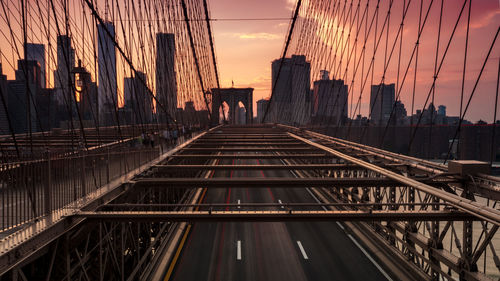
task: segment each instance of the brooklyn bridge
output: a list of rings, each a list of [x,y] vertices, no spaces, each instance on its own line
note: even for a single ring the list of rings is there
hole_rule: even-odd
[[[0,0],[0,280],[491,280],[500,280],[500,165],[500,121],[497,115],[500,74],[500,9],[498,1],[390,0],[307,0],[288,1],[180,0],[153,1],[107,0]]]

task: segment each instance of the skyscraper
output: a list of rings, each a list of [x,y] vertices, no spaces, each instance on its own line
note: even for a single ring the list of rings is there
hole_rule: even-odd
[[[348,112],[348,86],[344,84],[344,80],[330,80],[327,71],[321,71],[321,80],[314,81],[313,88],[313,98],[312,115],[316,117],[317,122],[326,123],[331,123],[332,125],[343,124],[347,118]]]
[[[376,125],[385,126],[389,120],[395,100],[395,84],[383,84],[378,85],[371,85],[370,106],[370,110],[371,122]]]
[[[2,65],[0,62],[0,135],[10,134],[9,133],[9,127],[7,115],[8,98],[7,85],[7,79],[6,75],[3,74],[2,69]]]
[[[115,28],[113,22],[107,22],[102,25],[100,23],[97,27],[98,31],[98,110],[98,120],[101,125],[111,125],[113,122],[114,112],[118,107],[117,94],[116,61],[116,55],[114,42],[115,38]]]
[[[128,77],[124,78],[124,95],[125,109],[131,111],[131,121],[136,124],[142,123],[147,124],[152,122],[152,98],[148,92],[147,86],[143,84],[146,82],[146,74],[138,71],[136,77]]]
[[[36,98],[41,89],[40,84],[40,67],[37,61],[29,60],[18,60],[18,70],[16,70],[16,80],[8,82],[8,112],[14,132],[14,133],[37,132],[37,111],[35,110]]]
[[[73,104],[71,87],[69,85],[71,77],[71,72],[75,64],[74,57],[74,50],[71,43],[71,37],[64,35],[58,35],[57,38],[57,68],[54,73],[54,81],[56,90],[56,101],[58,105],[67,108],[67,106]]]
[[[266,110],[269,103],[269,100],[263,99],[257,101],[257,122],[261,123]]]
[[[25,59],[30,60],[34,60],[38,62],[40,66],[41,77],[40,75],[41,88],[45,88],[46,86],[46,68],[45,51],[45,47],[43,44],[27,43],[26,46],[27,58]]]
[[[175,39],[174,34],[168,33],[157,33],[156,38],[156,96],[158,100],[163,106],[165,109],[158,105],[156,107],[159,123],[168,123],[167,114],[174,117],[177,106],[177,89],[175,67]]]
[[[306,61],[305,55],[292,55],[291,59],[286,57],[283,61],[279,59],[272,61],[272,86],[275,90],[271,108],[270,116],[266,117],[266,122],[283,122],[291,124],[305,124],[309,122],[310,114],[310,63]],[[281,70],[278,81],[277,79],[281,64]],[[274,86],[276,82],[276,87]]]

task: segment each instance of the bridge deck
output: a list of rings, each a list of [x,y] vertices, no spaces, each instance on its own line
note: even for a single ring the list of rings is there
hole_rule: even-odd
[[[109,265],[103,261],[103,253],[133,260],[119,251],[147,253],[133,268],[124,267],[117,273],[132,277],[142,272],[144,278],[155,280],[190,280],[209,279],[252,280],[259,279],[316,280],[337,276],[341,279],[387,280],[387,276],[412,268],[413,261],[406,258],[398,262],[379,263],[383,250],[388,248],[418,256],[420,263],[446,266],[472,280],[488,279],[487,275],[465,270],[455,251],[434,249],[429,231],[435,228],[443,244],[458,230],[451,230],[455,221],[477,222],[491,227],[483,228],[474,255],[480,257],[493,241],[500,222],[500,212],[491,204],[459,197],[456,192],[464,187],[464,179],[449,173],[440,165],[334,139],[314,133],[284,126],[276,128],[264,127],[245,128],[225,127],[217,128],[163,154],[158,153],[151,160],[132,169],[113,169],[114,179],[96,190],[76,189],[63,195],[51,190],[53,198],[78,198],[37,219],[5,228],[0,250],[0,274],[24,263],[37,261],[42,249],[48,249],[71,232],[76,249],[84,250],[85,243],[97,241],[85,255],[74,254],[89,261],[92,255],[101,255],[94,265],[102,273]],[[494,199],[498,186],[494,178],[474,176],[475,192],[478,197],[488,192]],[[92,177],[80,177],[76,182],[84,186]],[[121,240],[122,246],[102,246]],[[136,241],[148,241],[146,250]],[[116,152],[124,157],[130,151]],[[64,252],[60,247],[54,254]],[[86,242],[82,233],[88,233]],[[11,165],[7,170],[19,168]],[[153,256],[151,249],[158,249]],[[445,244],[445,250],[453,245]]]

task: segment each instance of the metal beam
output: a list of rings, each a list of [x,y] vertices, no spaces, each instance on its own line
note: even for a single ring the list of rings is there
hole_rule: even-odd
[[[73,216],[78,218],[81,217],[89,219],[105,220],[140,221],[247,221],[321,221],[397,221],[416,220],[451,221],[470,219],[476,219],[478,218],[466,213],[455,211],[347,211],[301,211],[297,210],[253,211],[209,211],[140,211],[78,212]]]
[[[223,155],[213,155],[191,154],[177,154],[169,157],[175,158],[198,159],[293,159],[299,159],[332,158],[336,158],[335,156],[327,154],[298,154],[286,155],[264,154],[245,154]]]
[[[289,135],[310,145],[330,153],[335,156],[354,164],[359,165],[399,182],[402,186],[409,186],[433,196],[434,196],[456,207],[473,215],[480,217],[497,225],[500,225],[500,211],[471,200],[463,198],[418,181],[377,166],[367,162],[345,154],[317,143],[308,140],[299,136],[289,133]]]
[[[117,212],[116,208],[121,209],[127,209],[131,208],[138,209],[145,208],[150,210],[159,208],[192,207],[196,207],[208,209],[212,208],[216,208],[251,207],[255,208],[268,207],[345,207],[353,207],[357,208],[364,207],[381,207],[385,206],[398,207],[406,207],[410,206],[415,207],[419,206],[423,208],[426,208],[430,206],[449,206],[444,203],[364,203],[358,202],[360,203],[210,203],[188,204],[162,204],[140,203],[113,203],[102,205],[98,209],[106,208],[107,209],[112,208]]]
[[[268,151],[276,151],[299,152],[306,152],[317,151],[318,149],[307,147],[302,148],[292,147],[233,147],[229,148],[221,147],[212,147],[194,148],[191,147],[183,149],[183,151],[191,151],[196,152],[201,151],[220,152],[224,152],[231,151],[229,152],[244,151],[253,151],[257,152]]]
[[[159,165],[153,166],[160,171],[197,170],[310,170],[314,169],[323,170],[365,170],[359,166],[350,164],[298,164],[296,165]]]
[[[308,147],[304,144],[299,142],[261,142],[263,141],[257,142],[209,142],[199,141],[191,145],[191,147],[210,147],[219,146],[217,147],[224,146],[240,146],[244,145],[244,146],[248,147],[257,146],[255,147],[266,146],[293,146]]]
[[[228,187],[237,188],[251,188],[274,187],[293,188],[316,187],[363,187],[402,186],[394,180],[380,177],[375,178],[371,177],[361,178],[293,178],[271,177],[266,178],[244,177],[237,178],[149,178],[140,178],[132,182],[135,187],[164,187],[187,188],[195,187],[218,188]]]

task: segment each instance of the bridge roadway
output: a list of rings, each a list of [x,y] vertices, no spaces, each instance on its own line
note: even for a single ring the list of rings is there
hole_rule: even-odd
[[[185,243],[181,244],[182,253],[177,261],[172,275],[167,274],[165,280],[344,280],[390,280],[381,267],[361,249],[361,245],[345,232],[341,224],[330,222],[232,222],[203,223],[194,224]],[[220,188],[208,189],[204,198],[204,203],[312,203],[316,202],[311,192],[303,188]],[[215,171],[213,177],[295,177],[289,170],[232,170],[230,171]],[[223,159],[219,164],[281,164],[279,160]],[[248,207],[241,207],[241,210],[248,210]],[[238,250],[238,241],[240,241],[240,250]]]

